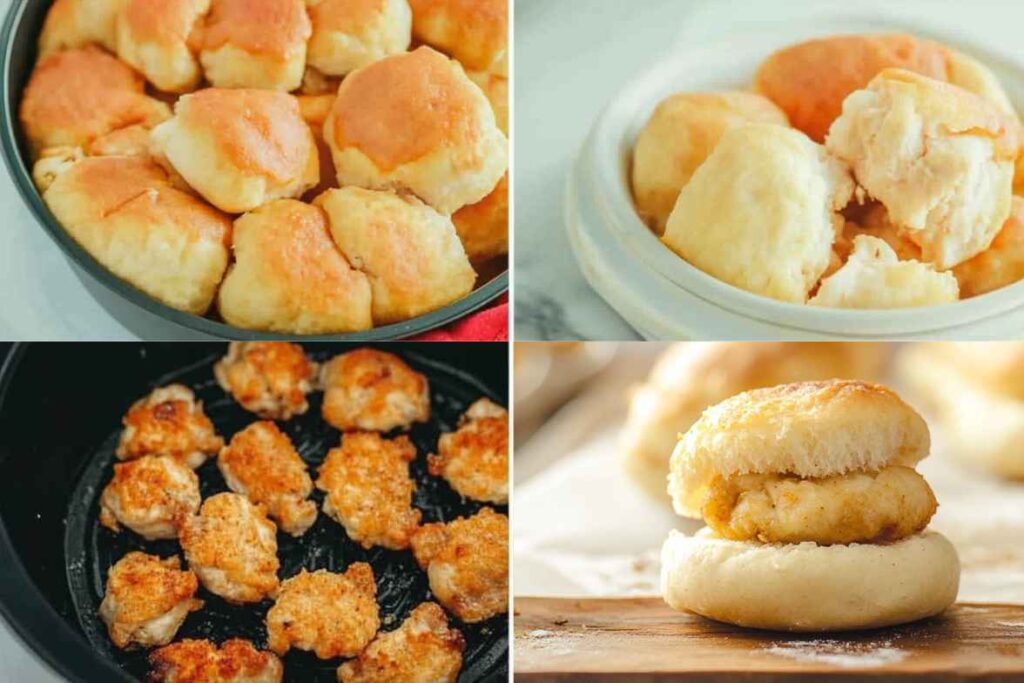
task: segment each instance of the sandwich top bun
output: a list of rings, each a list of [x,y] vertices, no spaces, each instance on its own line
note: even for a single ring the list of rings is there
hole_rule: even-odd
[[[1007,114],[1013,114],[1012,105],[995,76],[977,61],[938,43],[903,34],[836,36],[811,40],[784,48],[772,54],[760,66],[754,80],[755,89],[773,101],[785,111],[792,125],[822,143],[832,123],[841,113],[843,100],[851,93],[866,86],[878,73],[887,68],[901,68],[959,86],[989,100]]]
[[[773,124],[752,123],[728,129],[706,161],[698,167],[679,195],[661,240],[687,262],[716,278],[747,291],[785,301],[805,303],[809,293],[829,266],[833,241],[843,222],[837,212],[847,204],[855,188],[846,167],[798,131]]]
[[[716,477],[728,478],[735,475],[753,473],[790,474],[806,478],[818,478],[897,465],[912,466],[927,455],[931,437],[922,417],[888,388],[854,379],[804,382],[753,390],[733,397],[707,409],[677,444],[670,463],[669,490],[677,513],[698,519],[709,487]]]
[[[885,69],[864,88],[853,93],[843,103],[843,113],[832,125],[825,146],[837,157],[851,166],[862,189],[886,206],[890,220],[921,248],[923,258],[941,269],[948,269],[986,249],[1009,215],[1014,167],[1020,144],[1020,123],[989,102],[960,88],[904,70]]]
[[[666,481],[669,470],[669,460],[680,434],[697,421],[705,409],[743,391],[799,381],[841,378],[872,380],[879,376],[887,356],[884,345],[873,343],[792,343],[707,342],[703,343],[681,343],[672,346],[653,367],[647,380],[632,393],[626,424],[622,432],[622,455],[624,468],[645,490],[658,499],[667,502]]]

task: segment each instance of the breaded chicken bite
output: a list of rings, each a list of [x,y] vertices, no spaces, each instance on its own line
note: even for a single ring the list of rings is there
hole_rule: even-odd
[[[340,430],[390,431],[395,428],[407,429],[415,422],[426,422],[430,416],[430,396],[426,377],[410,368],[402,359],[393,354],[372,349],[360,349],[334,357],[322,367],[321,383],[324,388],[323,417],[330,424]]]
[[[179,460],[169,456],[145,456],[128,462],[114,465],[114,476],[101,495],[100,523],[116,532],[120,523],[149,540],[177,538],[179,527],[185,518],[198,512],[201,501],[198,476]]]
[[[354,660],[344,663],[338,670],[338,679],[343,683],[392,683],[399,681],[406,683],[455,683],[462,665],[462,653],[466,643],[458,630],[449,627],[445,612],[433,602],[425,602],[416,607],[398,629],[388,632],[381,632],[367,648]]]
[[[282,583],[274,604],[267,613],[266,621],[269,647],[281,656],[291,648],[314,652],[320,659],[329,659],[340,656],[351,657],[362,651],[375,635],[380,625],[374,577],[370,564],[360,562],[350,565],[343,574],[320,570],[311,573],[304,570]]]
[[[458,518],[451,522],[426,524],[412,537],[411,546],[417,562],[427,572],[431,591],[441,604],[464,622],[475,623],[508,611],[508,517],[484,507],[474,517]]]
[[[287,342],[230,342],[228,354],[214,366],[214,374],[220,386],[226,391],[232,394],[242,407],[266,419],[286,420],[296,415],[304,414],[308,408],[307,395],[313,390],[317,367],[305,354],[299,345]]]
[[[261,421],[251,424],[233,436],[228,446],[221,451],[217,464],[228,485],[232,490],[245,496],[254,503],[264,506],[269,517],[273,518],[282,530],[294,536],[301,536],[315,522],[317,511],[315,503],[308,499],[313,486],[305,464],[287,436],[271,421]]]
[[[109,570],[104,597],[99,609],[100,616],[107,625],[110,637],[116,646],[123,649],[133,645],[148,647],[165,645],[171,641],[189,612],[200,609],[204,603],[194,597],[198,589],[197,577],[192,571],[180,569],[180,560],[176,557],[161,558],[141,552],[129,552]]]
[[[507,410],[484,397],[472,404],[460,420],[458,431],[442,434],[438,443],[438,454],[431,454],[428,459],[430,474],[444,477],[458,493],[464,497],[504,505],[508,500],[508,436],[509,430]]]
[[[332,449],[320,469],[317,487],[327,493],[323,507],[325,513],[343,525],[349,537],[367,548],[377,545],[393,549],[408,548],[410,538],[419,526],[421,512],[411,506],[415,485],[409,476],[409,463],[416,458],[416,448],[405,435],[390,441],[372,432],[352,432],[344,434],[341,447]]]
[[[206,589],[233,603],[259,602],[276,591],[279,583],[277,575],[279,564],[277,556],[276,527],[266,516],[262,507],[254,505],[246,497],[233,493],[220,493],[205,500],[198,515],[186,519],[180,531],[180,541],[191,569],[196,573]]]
[[[135,402],[122,420],[124,427],[115,454],[120,460],[129,460],[148,455],[168,455],[176,458],[194,469],[202,465],[208,457],[214,456],[224,445],[223,439],[216,434],[214,426],[203,411],[202,403],[196,400],[193,391],[179,383],[154,389],[149,395]]]
[[[149,683],[280,683],[283,678],[283,666],[279,658],[272,653],[258,650],[249,641],[241,639],[226,640],[219,648],[208,640],[186,639],[161,648],[150,654],[149,658],[151,669],[148,679]]]

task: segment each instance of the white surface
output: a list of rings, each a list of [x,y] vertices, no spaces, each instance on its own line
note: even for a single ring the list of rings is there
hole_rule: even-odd
[[[619,3],[607,0],[538,3],[520,0],[517,28],[517,166],[517,338],[554,337],[621,338],[623,321],[593,301],[594,294],[583,282],[576,264],[564,252],[565,239],[550,228],[562,222],[562,194],[568,172],[584,133],[608,101],[648,67],[697,53],[713,43],[722,46],[718,60],[694,71],[705,76],[723,71],[721,54],[728,56],[726,69],[749,57],[751,43],[766,45],[811,33],[863,28],[910,27],[921,33],[939,35],[978,54],[993,52],[1024,65],[1024,50],[1012,28],[1024,11],[1022,4],[996,0],[967,3],[923,0],[892,3],[885,0],[864,0],[854,4],[841,0],[798,0],[734,3],[716,1]],[[777,328],[775,311],[765,311],[759,323],[719,314],[701,299],[678,297],[678,287],[630,287],[630,269],[620,262],[629,259],[604,233],[581,248],[606,251],[602,259],[589,258],[589,276],[646,337],[801,337],[798,332]],[[997,328],[950,331],[955,336],[991,337],[1015,328],[1004,322]],[[686,327],[669,324],[672,310],[693,307]],[[583,201],[615,201],[599,189]],[[683,83],[682,87],[712,87],[716,84]],[[846,325],[847,332],[856,333],[857,326]],[[717,87],[743,85],[729,81]]]
[[[56,683],[64,680],[45,665],[25,647],[4,621],[0,618],[0,683]]]

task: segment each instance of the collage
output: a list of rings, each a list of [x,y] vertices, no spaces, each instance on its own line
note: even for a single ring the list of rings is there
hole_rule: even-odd
[[[1024,683],[1024,42],[1024,4],[1010,0],[4,0],[0,0],[0,628],[1,683]]]

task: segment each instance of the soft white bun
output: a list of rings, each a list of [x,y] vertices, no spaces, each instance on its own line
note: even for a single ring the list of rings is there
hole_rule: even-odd
[[[719,539],[705,529],[690,537],[673,530],[662,548],[661,586],[663,599],[674,609],[691,611],[709,618],[745,627],[802,632],[837,631],[876,628],[909,622],[940,614],[956,600],[961,566],[955,549],[943,535],[927,531],[890,544],[860,544],[821,546],[809,542],[797,544],[767,544]]]
[[[876,470],[891,465],[913,466],[927,455],[931,441],[924,419],[892,390],[880,385],[850,379],[788,384],[745,392],[707,409],[679,442],[671,458],[669,488],[677,513],[699,519],[707,487],[715,476],[727,477],[745,473],[786,473],[808,478],[838,475],[853,471]]]
[[[49,9],[39,37],[39,57],[41,58],[56,50],[83,47],[91,43],[97,43],[110,50],[114,50],[116,18],[123,0],[56,0]]]
[[[936,271],[932,265],[913,260],[900,260],[894,250],[883,240],[869,235],[857,235],[853,240],[853,251],[846,263],[835,272],[823,280],[816,295],[808,302],[812,305],[841,308],[868,309],[889,309],[942,304],[957,301],[959,293],[957,280],[951,273]]]
[[[726,130],[715,149],[695,171],[680,193],[661,240],[687,262],[716,278],[747,291],[785,301],[802,303],[829,265],[832,245],[843,221],[837,212],[846,205],[855,188],[847,169],[801,132],[775,124],[743,124]]]
[[[627,473],[651,495],[661,501],[669,502],[666,487],[670,456],[679,438],[699,417],[706,408],[738,393],[756,388],[798,381],[838,378],[873,380],[879,377],[888,354],[886,345],[874,343],[806,343],[692,342],[673,345],[659,360],[646,381],[633,392],[621,442],[622,463]]]
[[[188,92],[194,89],[202,76],[198,60],[189,44],[189,39],[195,28],[209,8],[210,0],[126,0],[116,21],[116,52],[119,58],[135,68],[160,90],[176,93]]]
[[[1024,456],[1021,449],[1024,437],[1024,343],[1016,342],[916,344],[898,356],[898,370],[913,400],[920,402],[933,423],[950,445],[949,452],[965,463],[1007,478],[1024,480]]]
[[[987,249],[1009,214],[1014,164],[1019,148],[1019,122],[986,100],[960,88],[907,71],[886,68],[864,88],[853,93],[843,102],[843,114],[833,123],[825,143],[829,151],[851,166],[862,189],[886,206],[890,219],[921,247],[924,259],[945,270]]]

